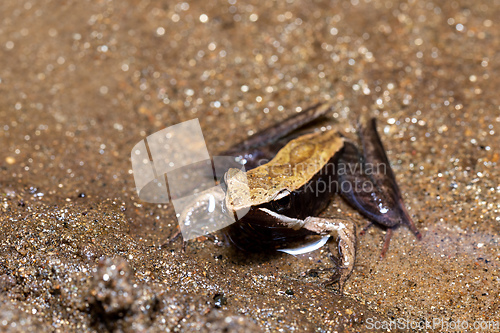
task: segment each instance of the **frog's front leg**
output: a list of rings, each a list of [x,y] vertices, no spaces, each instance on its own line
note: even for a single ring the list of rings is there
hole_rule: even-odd
[[[339,255],[338,261],[333,260],[338,269],[331,278],[330,284],[338,281],[341,295],[343,292],[343,287],[353,271],[356,255],[356,245],[357,241],[355,224],[351,220],[331,218],[309,217],[303,220],[289,217],[276,213],[262,207],[261,210],[274,217],[278,224],[297,230],[303,228],[313,232],[319,235],[330,235],[337,238]]]
[[[353,271],[356,255],[356,245],[357,241],[355,224],[350,220],[330,218],[308,217],[304,221],[303,228],[314,232],[321,235],[328,235],[337,236],[339,255],[339,259],[336,264],[337,264],[339,271],[334,274],[330,282],[334,282],[338,281],[341,295],[343,292],[343,287]]]

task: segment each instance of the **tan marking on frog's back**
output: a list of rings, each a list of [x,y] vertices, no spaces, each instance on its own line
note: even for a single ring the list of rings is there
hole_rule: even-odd
[[[291,141],[280,150],[272,160],[265,164],[246,172],[246,183],[245,179],[245,173],[236,169],[229,169],[226,181],[228,188],[226,199],[226,204],[228,208],[235,210],[256,206],[270,201],[280,192],[286,189],[292,192],[305,184],[327,164],[330,159],[343,147],[344,140],[337,131],[330,130],[303,135]]]

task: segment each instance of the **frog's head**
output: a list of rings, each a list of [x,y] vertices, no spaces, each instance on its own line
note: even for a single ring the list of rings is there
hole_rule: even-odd
[[[239,220],[254,207],[269,214],[278,213],[288,208],[293,202],[292,198],[294,193],[315,176],[329,161],[334,154],[342,148],[344,141],[338,132],[332,131],[325,131],[308,134],[291,141],[277,153],[275,157],[269,162],[246,172],[238,169],[229,169],[224,178],[226,189],[225,205],[228,211],[234,213]]]

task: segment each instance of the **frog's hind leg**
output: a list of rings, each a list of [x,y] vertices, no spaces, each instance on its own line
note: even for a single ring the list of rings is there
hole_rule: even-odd
[[[333,260],[337,267],[327,284],[339,283],[340,294],[342,294],[345,283],[351,275],[354,267],[356,255],[356,244],[357,240],[356,235],[356,228],[354,223],[350,220],[329,218],[308,217],[304,221],[303,228],[312,231],[321,235],[337,235],[339,257],[338,260]]]
[[[422,236],[414,224],[403,202],[402,195],[376,128],[375,118],[359,126],[359,134],[363,147],[362,155],[355,145],[349,142],[345,143],[342,153],[338,161],[339,168],[347,171],[337,175],[337,182],[343,185],[339,187],[341,196],[362,214],[373,222],[387,228],[388,232],[381,255],[382,259],[388,250],[393,228],[405,223],[420,241]],[[361,233],[365,232],[367,226]]]
[[[167,240],[164,243],[160,244],[159,248],[160,250],[164,249],[170,244],[174,242],[182,235],[180,227],[178,226],[176,231],[173,232],[172,236]],[[183,238],[182,240],[182,245],[181,252],[184,253],[186,252],[187,240],[186,242]]]
[[[336,273],[335,272],[330,281],[333,283],[338,282],[341,295],[343,292],[343,287],[353,271],[356,257],[356,250],[357,240],[355,224],[351,221],[346,219],[307,217],[305,220],[288,217],[269,210],[265,208],[259,208],[276,219],[275,223],[282,226],[296,230],[303,228],[316,234],[325,236],[328,235],[337,237],[339,257],[337,265],[340,276],[337,281]]]

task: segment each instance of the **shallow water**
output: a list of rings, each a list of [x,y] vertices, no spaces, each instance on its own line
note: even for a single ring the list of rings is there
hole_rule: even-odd
[[[371,331],[370,323],[399,319],[418,324],[435,320],[472,325],[500,324],[499,309],[500,155],[500,101],[498,97],[500,41],[500,2],[455,1],[439,4],[429,1],[361,1],[320,3],[235,1],[162,3],[153,1],[47,2],[2,1],[0,24],[0,197],[1,201],[0,326],[4,331],[111,331],[219,329],[283,331]],[[357,266],[346,286],[344,298],[320,284],[328,277],[304,275],[308,269],[332,267],[325,249],[295,257],[284,253],[247,256],[225,245],[221,237],[188,243],[183,253],[181,241],[157,249],[177,228],[172,206],[142,203],[136,195],[130,160],[132,146],[148,135],[185,120],[199,118],[210,153],[214,155],[246,137],[321,100],[333,101],[332,123],[353,140],[356,121],[360,115],[376,115],[381,136],[411,215],[424,237],[420,243],[405,226],[395,232],[386,259],[378,260],[385,232],[375,226],[359,239]],[[367,221],[336,196],[323,216],[346,214],[361,228]]]

